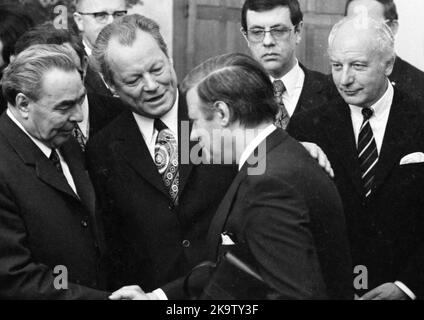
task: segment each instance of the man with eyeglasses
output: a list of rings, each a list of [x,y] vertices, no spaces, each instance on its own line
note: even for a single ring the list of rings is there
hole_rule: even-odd
[[[309,70],[299,63],[296,57],[296,47],[300,43],[303,24],[303,14],[297,0],[248,0],[243,4],[241,21],[243,34],[254,58],[264,67],[274,84],[275,95],[280,106],[280,112],[277,116],[276,124],[280,127],[286,128],[292,115],[323,104],[327,101],[327,87],[329,82],[326,76],[318,72]]]
[[[76,4],[76,11],[74,14],[74,20],[82,36],[85,49],[89,57],[91,57],[91,53],[98,35],[103,28],[114,20],[127,14],[127,6],[125,0],[78,0]],[[107,96],[113,96],[110,90],[99,73],[95,71],[90,62],[86,77],[86,87],[88,91]]]
[[[395,36],[396,36],[399,27],[398,18],[398,14],[396,6],[393,0],[348,0],[346,5],[345,16],[351,16],[355,14],[361,14],[366,15],[378,20],[384,20],[390,28]],[[418,69],[398,56],[396,58],[393,71],[389,78],[393,85],[399,89],[411,95],[416,98],[423,99],[424,97],[424,92],[422,85],[424,82],[424,72]]]

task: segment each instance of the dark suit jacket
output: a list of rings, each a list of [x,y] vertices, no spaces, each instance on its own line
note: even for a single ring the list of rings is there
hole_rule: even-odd
[[[123,285],[138,284],[147,291],[156,289],[182,276],[206,257],[206,236],[210,221],[219,203],[235,175],[235,167],[229,166],[180,164],[180,190],[179,203],[176,207],[170,201],[160,176],[133,116],[130,111],[124,111],[121,115],[89,142],[87,152],[90,170],[104,213],[106,236],[111,248],[111,258],[113,265],[110,286],[115,289]],[[189,127],[184,128],[180,122],[180,157],[187,154],[193,143],[188,144],[189,134]],[[180,296],[180,286],[171,283],[163,287],[169,298]],[[187,120],[187,111],[185,103],[180,98],[179,107],[179,121]]]
[[[108,97],[93,93],[88,93],[89,115],[90,134],[90,138],[102,129],[120,114],[124,110],[126,109],[120,100],[116,98],[112,97]]]
[[[316,71],[310,70],[300,64],[300,68],[301,67],[305,74],[305,78],[304,83],[298,103],[294,112],[292,116],[294,116],[305,111],[318,107],[325,104],[329,100],[329,96],[332,83],[329,82],[328,76]]]
[[[289,133],[301,141],[310,141],[318,144],[327,155],[335,171],[335,181],[343,201],[352,252],[354,266],[360,265],[367,266],[369,290],[386,282],[403,281],[417,296],[422,297],[424,293],[424,253],[422,246],[424,239],[424,218],[423,213],[424,203],[422,193],[424,189],[424,163],[400,165],[401,159],[411,153],[424,152],[424,118],[420,110],[422,106],[396,89],[388,121],[381,151],[376,169],[375,184],[371,197],[368,201],[364,199],[360,177],[360,172],[349,107],[341,98],[328,105],[328,108],[307,112],[292,119],[288,129]]]
[[[7,115],[3,114],[0,119],[0,292],[0,299],[106,299],[108,293],[94,289],[102,286],[99,270],[100,256],[102,250],[101,233],[95,214],[94,192],[88,175],[83,166],[82,157],[78,145],[73,139],[65,143],[61,149],[75,181],[80,200],[69,186],[64,176],[59,174],[57,170],[41,151],[22,130],[17,127]],[[68,269],[69,290],[55,290],[53,269],[60,264]]]
[[[353,291],[351,277],[351,262],[341,201],[336,188],[326,174],[310,156],[303,147],[282,130],[276,130],[266,140],[266,154],[261,157],[259,161],[266,161],[265,173],[258,175],[248,174],[249,165],[245,164],[235,179],[220,205],[212,221],[208,237],[209,259],[215,261],[222,252],[232,250],[230,246],[221,245],[221,232],[229,235],[240,250],[249,253],[242,260],[250,261],[252,266],[263,279],[279,293],[279,299],[353,299]],[[231,289],[230,295],[236,298],[242,296],[244,300],[250,284],[245,283]],[[214,299],[224,299],[229,292],[215,295]],[[259,298],[255,291],[247,299]]]
[[[412,98],[417,99],[424,99],[424,72],[405,61],[399,57],[397,57],[394,66],[392,74],[389,76],[390,80],[394,83],[395,87],[407,94],[409,94]]]
[[[87,69],[87,73],[85,79],[85,88],[86,86],[88,92],[97,94],[108,97],[112,97],[113,95],[109,89],[106,86],[102,78],[101,78],[99,73],[95,70],[91,64],[90,63]]]

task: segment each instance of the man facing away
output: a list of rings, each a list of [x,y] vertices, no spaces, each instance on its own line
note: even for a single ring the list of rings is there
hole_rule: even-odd
[[[299,143],[273,124],[278,107],[273,97],[273,88],[268,76],[257,62],[248,56],[240,54],[229,54],[209,59],[193,70],[183,82],[183,91],[186,96],[190,118],[193,123],[191,139],[199,142],[202,149],[212,159],[231,162],[238,165],[238,173],[219,206],[213,218],[208,232],[207,245],[209,261],[220,261],[226,253],[230,252],[250,267],[257,276],[240,278],[240,269],[227,268],[223,272],[219,263],[216,271],[220,276],[198,277],[199,270],[211,271],[204,263],[195,268],[185,282],[187,299],[192,288],[206,287],[201,297],[207,299],[270,299],[269,294],[257,289],[257,278],[261,278],[272,293],[273,298],[284,299],[352,299],[351,264],[342,205],[336,188],[330,179]],[[133,286],[121,289],[112,295],[111,299],[129,298],[134,299],[154,298],[151,292],[145,295],[141,288]]]

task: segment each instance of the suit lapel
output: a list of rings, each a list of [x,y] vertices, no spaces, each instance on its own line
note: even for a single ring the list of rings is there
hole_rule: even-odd
[[[220,246],[221,234],[224,230],[226,223],[231,212],[234,201],[241,183],[242,183],[248,174],[248,167],[256,167],[257,163],[265,159],[266,162],[266,155],[277,146],[281,144],[289,136],[286,132],[280,129],[278,129],[271,133],[265,140],[261,142],[261,145],[266,144],[266,154],[259,158],[252,155],[249,159],[243,166],[231,185],[218,208],[209,228],[207,241],[208,247],[208,259],[215,262]],[[264,150],[259,147],[255,150]]]
[[[336,156],[344,168],[346,173],[350,178],[355,188],[359,195],[363,195],[363,188],[362,186],[360,169],[358,161],[357,150],[350,112],[348,105],[340,98],[337,104],[325,110],[327,118],[325,125],[328,141],[332,144],[332,148],[337,155]]]
[[[7,139],[25,164],[30,166],[34,166],[38,178],[53,188],[68,195],[73,198],[79,200],[77,196],[67,182],[67,181],[63,174],[60,174],[48,159],[26,134],[4,113],[1,118],[0,123],[1,131]]]
[[[94,214],[95,210],[95,195],[94,190],[87,172],[85,168],[79,145],[72,139],[66,143],[61,147],[61,151],[64,157],[69,168],[75,184],[77,191],[82,203],[91,214]]]
[[[162,179],[154,162],[142,135],[131,111],[124,111],[120,122],[118,126],[116,126],[116,142],[113,149],[142,177],[159,191],[168,197],[168,193],[163,183]]]
[[[179,154],[179,164],[180,162],[179,171],[180,178],[179,185],[179,191],[181,195],[186,185],[191,172],[193,168],[193,165],[190,158],[192,148],[198,143],[190,141],[190,136],[192,125],[189,121],[188,116],[187,105],[183,96],[180,91],[179,98],[179,103],[178,120],[179,124],[178,128]]]
[[[305,77],[304,82],[299,100],[295,109],[294,114],[298,114],[314,107],[318,107],[324,100],[321,96],[323,95],[324,85],[322,82],[315,78],[313,73],[307,69],[301,64],[299,64],[301,68],[305,73]]]
[[[375,182],[374,189],[377,191],[393,168],[395,166],[399,164],[402,154],[404,145],[408,142],[408,137],[413,137],[418,125],[416,122],[418,110],[413,110],[407,103],[404,96],[399,91],[395,89],[394,97],[388,120],[378,163],[376,167]]]
[[[227,192],[220,204],[211,223],[208,233],[207,239],[208,249],[208,260],[215,261],[219,249],[221,238],[221,234],[228,218],[230,212],[236,195],[240,185],[246,176],[247,170],[243,170],[238,173]]]

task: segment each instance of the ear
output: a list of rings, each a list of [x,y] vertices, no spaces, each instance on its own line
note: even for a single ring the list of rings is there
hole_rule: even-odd
[[[218,101],[214,103],[214,108],[216,111],[215,117],[218,117],[218,120],[221,126],[224,127],[228,127],[231,123],[230,124],[231,115],[230,110],[228,106],[225,102],[221,101]]]
[[[394,54],[389,60],[385,61],[383,61],[384,65],[384,71],[386,76],[389,77],[391,74],[392,73],[395,61],[396,58]]]
[[[399,24],[398,20],[394,20],[392,21],[391,21],[389,25],[391,30],[392,30],[393,35],[396,36],[398,32],[399,28]]]
[[[84,30],[84,25],[82,16],[77,12],[76,11],[73,15],[74,20],[80,32],[83,32]]]
[[[246,32],[243,28],[242,26],[240,29],[240,31],[241,33],[246,42],[248,47],[250,47],[250,43],[247,37],[247,33]]]
[[[18,93],[15,99],[15,106],[22,118],[27,119],[28,119],[31,101],[26,95],[22,93]]]
[[[303,21],[301,21],[296,27],[295,25],[295,30],[294,30],[296,37],[296,43],[297,45],[301,42],[302,38],[302,34],[304,23],[303,25]]]

